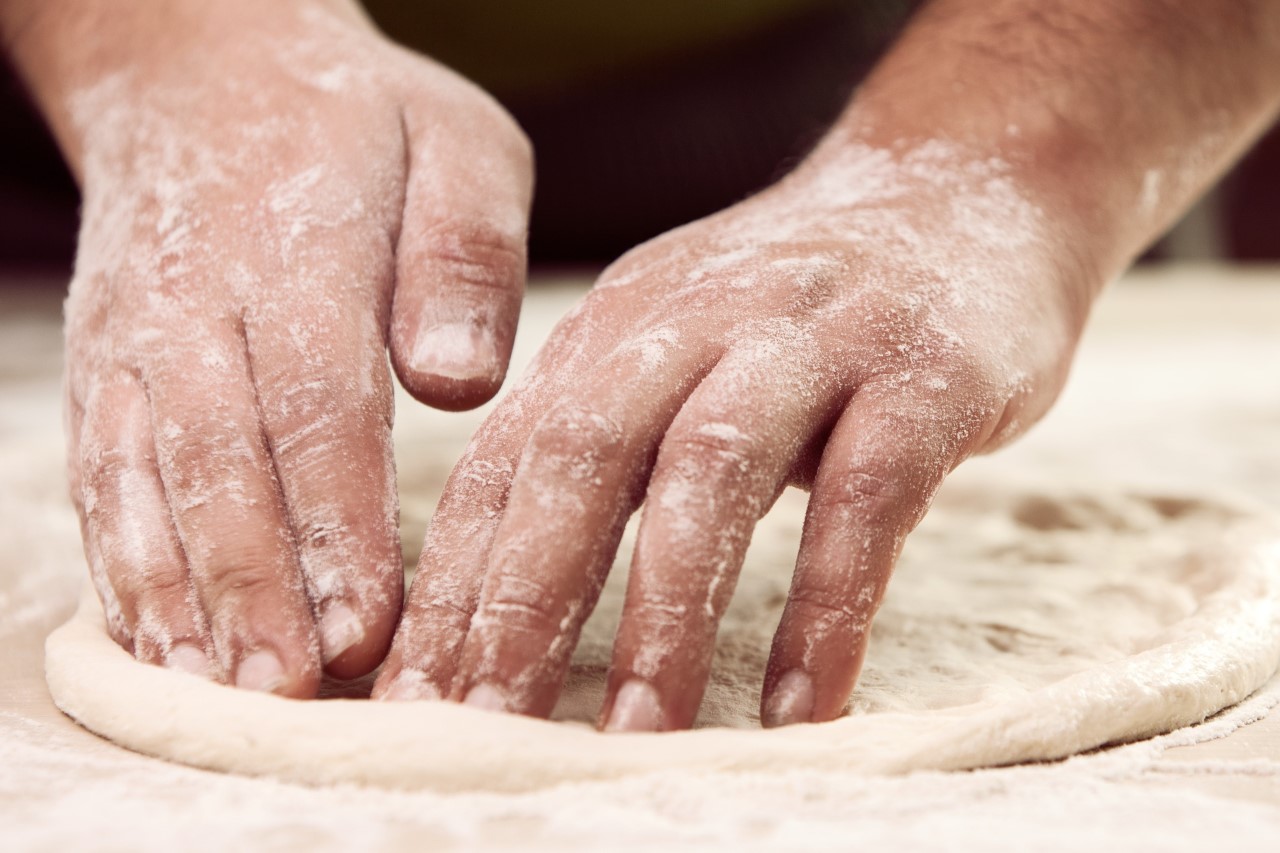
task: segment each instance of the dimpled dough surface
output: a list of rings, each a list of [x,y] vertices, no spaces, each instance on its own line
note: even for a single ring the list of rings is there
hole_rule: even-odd
[[[764,731],[758,728],[759,686],[771,639],[787,590],[803,517],[804,495],[788,491],[758,528],[735,598],[721,629],[715,666],[695,731],[653,735],[600,735],[586,726],[599,708],[634,526],[584,636],[553,722],[481,712],[446,703],[376,703],[348,697],[302,702],[240,691],[135,662],[108,639],[96,602],[87,596],[76,616],[47,642],[47,678],[57,704],[84,726],[132,750],[203,767],[318,784],[352,782],[399,788],[524,790],[565,781],[616,777],[679,766],[695,770],[842,769],[864,773],[901,773],[919,769],[959,769],[1061,757],[1109,743],[1145,737],[1198,721],[1244,698],[1265,682],[1280,662],[1280,552],[1273,525],[1260,510],[1206,498],[1023,484],[959,471],[908,544],[873,629],[869,655],[847,717],[830,723]],[[407,566],[449,465],[439,441],[404,441],[400,459]],[[329,696],[360,696],[368,681],[328,689]]]

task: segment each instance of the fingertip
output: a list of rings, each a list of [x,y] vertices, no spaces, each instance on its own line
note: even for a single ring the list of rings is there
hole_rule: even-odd
[[[400,243],[390,336],[392,360],[402,384],[416,399],[438,408],[456,411],[475,407],[492,398],[503,382],[515,335],[526,278],[526,253],[523,226],[498,226],[484,216],[458,214],[449,217],[406,209],[406,226]]]
[[[813,681],[807,673],[800,669],[792,669],[782,675],[762,703],[761,718],[762,725],[766,728],[772,728],[806,722],[812,722],[815,703],[815,691]]]
[[[448,411],[460,411],[474,408],[488,401],[498,392],[506,376],[510,345],[503,346],[495,329],[484,324],[466,321],[451,321],[423,327],[409,341],[393,342],[393,363],[401,383],[410,394],[423,403]]]
[[[348,680],[363,676],[374,670],[385,659],[393,630],[392,620],[380,618],[375,614],[361,613],[362,608],[353,607],[342,601],[329,605],[319,619],[318,626],[322,664],[326,673],[336,678]]]
[[[320,681],[319,668],[306,662],[295,661],[281,655],[275,648],[263,646],[249,649],[242,653],[232,672],[232,682],[236,688],[257,692],[267,693],[286,698],[305,699],[313,698],[318,693]]]
[[[464,705],[480,710],[495,712],[505,712],[509,710],[510,704],[505,694],[497,687],[488,683],[479,683],[468,690],[462,701]]]
[[[282,661],[273,651],[265,649],[251,651],[244,656],[236,668],[235,677],[235,686],[241,689],[258,692],[274,693],[285,687],[289,681]]]
[[[659,695],[652,685],[640,678],[631,678],[625,682],[617,692],[602,729],[606,732],[657,732],[665,729],[663,712]]]
[[[444,698],[441,691],[420,672],[409,670],[401,670],[393,677],[385,679],[379,678],[372,692],[371,698],[384,701],[438,701]]]
[[[415,372],[439,378],[463,382],[489,379],[504,372],[503,360],[499,355],[494,333],[482,324],[461,321],[440,323],[420,330],[410,354],[410,366]]]
[[[322,617],[319,624],[322,662],[327,666],[345,657],[349,651],[364,641],[366,632],[362,621],[350,607],[341,603],[331,607]]]
[[[209,657],[202,648],[190,643],[180,643],[172,647],[164,657],[163,665],[167,668],[185,673],[209,680],[217,680],[217,674],[216,669]]]

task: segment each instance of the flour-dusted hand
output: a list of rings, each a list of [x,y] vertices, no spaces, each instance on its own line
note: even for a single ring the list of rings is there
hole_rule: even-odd
[[[610,268],[581,305],[558,327],[528,375],[484,425],[451,478],[431,528],[400,633],[378,690],[390,696],[445,695],[486,706],[545,716],[556,701],[581,626],[596,600],[628,516],[645,501],[602,719],[610,729],[663,730],[691,725],[707,680],[718,622],[729,601],[754,526],[788,483],[813,487],[795,578],[765,681],[763,716],[767,724],[830,719],[842,710],[856,677],[871,620],[901,546],[944,477],[961,459],[1011,438],[1044,413],[1061,387],[1089,300],[1089,284],[1054,228],[1008,166],[938,142],[893,150],[854,146],[817,158],[763,195],[638,247]]]
[[[812,155],[778,185],[724,212],[667,234],[625,255],[556,331],[523,382],[486,422],[453,474],[431,525],[406,611],[374,694],[386,698],[447,697],[482,706],[545,716],[553,708],[582,624],[592,608],[629,514],[645,503],[601,721],[608,730],[662,730],[691,725],[704,689],[716,634],[754,525],[788,482],[812,489],[793,585],[764,676],[761,717],[766,724],[830,720],[844,708],[866,649],[868,630],[900,548],[946,474],[962,459],[1008,441],[1045,412],[1061,388],[1085,317],[1098,290],[1174,219],[1280,109],[1280,6],[1249,1],[1208,11],[1191,0],[1084,5],[1066,0],[933,0],[923,6]]]
[[[381,39],[347,3],[294,2],[98,5],[92,35],[71,22],[95,67],[66,85],[64,122],[53,121],[83,183],[84,219],[74,279],[66,308],[67,404],[72,494],[81,511],[87,559],[114,638],[140,658],[254,688],[302,697],[315,694],[322,668],[345,678],[369,672],[385,655],[403,601],[391,432],[392,400],[386,348],[404,385],[426,403],[449,409],[475,405],[494,394],[504,377],[524,281],[524,239],[532,176],[527,141],[502,110],[468,82]]]

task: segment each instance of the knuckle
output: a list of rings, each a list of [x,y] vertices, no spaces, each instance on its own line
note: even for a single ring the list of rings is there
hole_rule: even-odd
[[[411,635],[420,625],[425,633],[433,630],[424,626],[437,625],[458,630],[465,633],[479,604],[480,594],[480,583],[468,577],[462,567],[452,566],[423,566],[419,567],[409,598],[405,619]]]
[[[165,568],[153,567],[147,572],[144,579],[147,591],[154,595],[168,597],[186,594],[189,580],[184,568],[170,566]]]
[[[1011,384],[1016,386],[1023,375],[1022,371],[985,347],[973,343],[947,349],[939,348],[921,364],[924,381],[918,384],[918,391],[928,397],[964,402],[972,406],[983,406],[992,400],[1008,395]]]
[[[497,513],[505,504],[511,489],[515,474],[515,467],[509,459],[495,454],[491,459],[478,456],[467,457],[455,467],[448,477],[440,508],[436,513],[444,518],[454,518],[461,514],[457,521],[470,523],[472,514],[479,510],[489,513]]]
[[[872,473],[869,469],[857,466],[840,468],[826,473],[820,488],[815,489],[812,499],[822,509],[844,509],[861,521],[878,522],[892,518],[908,500],[907,490],[898,477],[884,471]]]
[[[352,406],[326,392],[319,395],[328,404],[315,400],[305,401],[295,397],[270,417],[270,442],[272,455],[282,468],[298,471],[329,467],[339,460],[348,461],[355,452],[366,451],[371,462],[376,456],[372,451],[379,446],[374,437],[390,431],[388,420],[377,410]]]
[[[503,629],[542,634],[559,634],[563,618],[554,602],[558,600],[550,586],[536,578],[504,570],[494,575],[491,588],[472,620],[472,626],[484,630],[499,626]]]
[[[367,510],[353,503],[337,508],[300,507],[297,512],[299,561],[318,601],[348,593],[360,598],[382,597],[392,588],[403,583],[402,564],[393,521],[387,512],[377,509]]]
[[[893,476],[887,472],[873,473],[864,468],[852,467],[837,470],[833,477],[832,488],[829,489],[832,499],[855,506],[884,506],[896,503],[902,499],[902,489]]]
[[[273,453],[279,461],[291,460],[298,456],[322,451],[334,444],[334,422],[338,418],[332,413],[336,395],[322,380],[301,381],[292,387],[281,389],[275,400],[272,436]]]
[[[86,516],[91,519],[99,520],[109,507],[102,498],[117,491],[120,480],[125,477],[129,469],[128,455],[119,447],[86,445],[83,449],[79,467],[79,491]]]
[[[417,620],[424,625],[431,625],[429,632],[437,637],[446,634],[458,636],[457,644],[461,645],[461,639],[466,633],[476,611],[474,604],[469,605],[461,603],[448,596],[439,596],[423,602]],[[425,634],[429,629],[424,629]]]
[[[788,608],[791,612],[789,621],[825,632],[843,628],[858,631],[866,630],[870,601],[855,600],[848,590],[809,586],[805,586],[794,591],[789,598]]]
[[[216,483],[226,472],[229,465],[237,462],[248,463],[254,458],[256,448],[248,437],[242,433],[234,423],[218,418],[214,412],[205,412],[184,422],[171,421],[163,427],[158,437],[165,445],[167,452],[161,455],[160,462],[173,478],[174,483],[180,491]]]
[[[650,591],[628,604],[626,616],[631,622],[667,636],[685,632],[693,622],[707,622],[704,609],[696,606],[692,607],[669,593]]]
[[[530,138],[510,112],[496,99],[482,90],[476,90],[479,97],[473,101],[472,116],[476,124],[484,127],[485,131],[482,138],[496,141],[502,146],[502,152],[516,168],[531,171],[534,159],[534,148]]]
[[[486,291],[508,291],[512,289],[525,263],[526,254],[523,239],[486,222],[451,219],[438,222],[425,231],[420,251],[424,261],[437,268],[451,285]]]
[[[315,595],[322,599],[338,594],[357,579],[364,580],[364,571],[376,555],[384,549],[361,529],[365,524],[347,517],[345,513],[326,512],[323,518],[304,510],[299,522],[298,537],[299,559],[310,580],[316,586]]]
[[[163,601],[168,602],[185,599],[188,585],[188,577],[184,568],[149,566],[130,566],[121,571],[112,573],[114,586],[120,598],[131,602],[139,609],[143,609],[145,602],[157,603]]]
[[[237,551],[223,549],[211,553],[203,571],[206,586],[214,599],[235,598],[252,598],[271,590],[279,584],[270,566],[272,561],[263,554],[249,549]]]
[[[301,548],[319,551],[332,550],[338,548],[352,540],[364,522],[356,513],[349,511],[344,507],[328,508],[322,512],[313,507],[304,507],[298,513],[298,543]]]
[[[693,429],[675,428],[664,437],[649,494],[652,504],[681,516],[691,513],[733,520],[721,533],[731,533],[744,518],[758,519],[767,509],[766,499],[774,491],[767,466],[760,466],[756,443],[727,424],[710,423]]]
[[[730,424],[725,423],[707,422],[694,427],[683,424],[674,424],[663,440],[663,454],[669,459],[693,464],[699,472],[721,479],[746,474],[756,456],[757,445],[749,436]]]
[[[538,455],[580,461],[584,463],[601,463],[616,456],[621,450],[624,437],[622,428],[616,421],[588,406],[580,404],[566,404],[553,409],[540,420],[530,438],[530,449]]]

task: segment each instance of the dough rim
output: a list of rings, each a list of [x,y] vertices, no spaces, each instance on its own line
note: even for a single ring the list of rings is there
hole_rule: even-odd
[[[831,722],[768,730],[710,729],[654,734],[600,734],[585,726],[483,712],[446,702],[300,701],[237,690],[179,672],[139,663],[109,638],[98,602],[87,589],[72,619],[49,636],[46,645],[46,678],[56,705],[84,727],[130,750],[198,767],[313,785],[353,783],[395,789],[525,791],[560,783],[607,779],[667,770],[726,771],[830,770],[874,774],[900,774],[920,770],[957,770],[1061,758],[1108,744],[1148,737],[1201,721],[1251,695],[1280,668],[1280,536],[1272,526],[1236,530],[1203,559],[1217,560],[1230,577],[1192,615],[1171,627],[1161,643],[1139,654],[1087,669],[1024,695],[935,711],[857,715]]]

